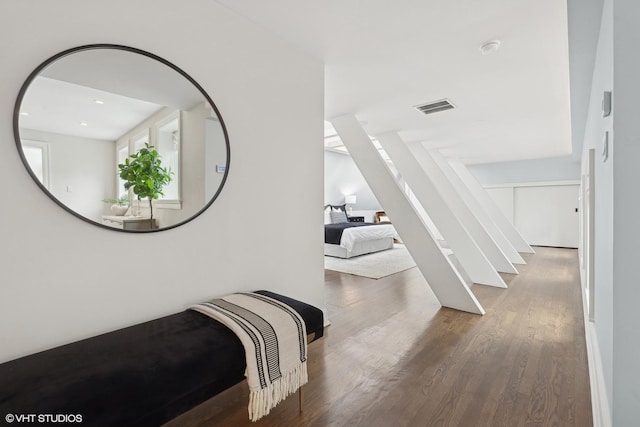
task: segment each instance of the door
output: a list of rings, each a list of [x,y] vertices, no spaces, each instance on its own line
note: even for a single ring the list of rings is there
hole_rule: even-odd
[[[579,237],[579,216],[578,212],[579,198],[579,185],[550,185],[546,186],[538,186],[516,187],[514,191],[514,219],[515,225],[527,242],[532,245],[577,248]]]

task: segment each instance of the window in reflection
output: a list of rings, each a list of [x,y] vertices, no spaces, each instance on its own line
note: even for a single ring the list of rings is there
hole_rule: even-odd
[[[172,181],[163,188],[164,197],[153,201],[154,210],[171,209],[182,209],[182,200],[180,192],[180,173],[182,128],[180,124],[182,111],[166,107],[162,107],[139,124],[119,138],[117,142],[118,151],[116,169],[118,164],[124,163],[127,157],[137,152],[147,144],[151,145],[159,152],[162,165],[173,172]],[[148,211],[148,200],[137,201],[135,194],[131,193],[132,214],[145,216]],[[118,191],[124,192],[124,181],[118,177]],[[158,211],[159,219],[163,216],[162,212]]]
[[[128,191],[124,188],[125,180],[121,179],[119,175],[119,170],[117,165],[124,163],[126,159],[129,155],[129,148],[128,144],[120,144],[117,148],[117,161],[115,166],[117,186],[117,196],[119,199],[124,197],[128,195]]]
[[[164,167],[173,172],[172,181],[163,188],[164,195],[163,200],[180,200],[180,187],[179,183],[180,171],[180,128],[179,111],[169,117],[164,121],[160,122],[157,127],[157,131],[156,135],[157,139],[156,147],[160,155],[161,160]]]
[[[148,128],[147,130],[146,128],[143,132],[137,135],[131,139],[132,141],[130,154],[133,154],[140,150],[141,148],[145,147],[145,144],[150,143],[149,134]]]

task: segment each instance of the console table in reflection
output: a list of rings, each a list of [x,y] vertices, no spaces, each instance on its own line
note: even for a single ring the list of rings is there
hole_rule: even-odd
[[[102,216],[103,224],[111,227],[116,228],[127,230],[147,230],[159,228],[157,226],[156,219],[151,220],[147,217],[125,216]]]

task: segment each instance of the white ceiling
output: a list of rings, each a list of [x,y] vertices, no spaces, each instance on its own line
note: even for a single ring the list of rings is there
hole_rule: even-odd
[[[325,119],[344,114],[355,114],[370,135],[396,130],[409,143],[422,142],[429,148],[440,148],[445,155],[458,157],[468,163],[479,163],[559,156],[571,154],[568,47],[566,2],[555,0],[366,0],[327,0],[312,2],[293,0],[216,0],[221,4],[233,10],[325,63]],[[426,116],[414,110],[412,106],[448,97],[458,108]],[[502,40],[500,51],[484,57],[478,49],[482,43],[496,39]]]
[[[116,49],[91,49],[81,51],[62,57],[45,68],[31,83],[21,103],[20,128],[37,130],[100,140],[116,140],[162,108],[169,107],[173,109],[187,110],[206,100],[194,85],[173,69],[149,57],[128,51]],[[96,100],[102,101],[97,105]]]
[[[44,77],[36,77],[31,84],[23,99],[21,106],[20,128],[36,130],[99,140],[114,141],[164,107],[160,105],[147,102],[84,86]]]

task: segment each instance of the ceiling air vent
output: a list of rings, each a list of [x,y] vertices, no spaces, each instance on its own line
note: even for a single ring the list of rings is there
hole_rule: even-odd
[[[441,100],[425,104],[414,106],[417,110],[425,114],[430,114],[456,108],[448,99]]]

